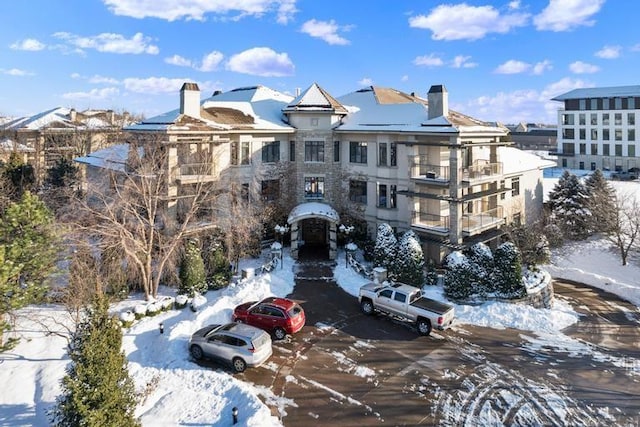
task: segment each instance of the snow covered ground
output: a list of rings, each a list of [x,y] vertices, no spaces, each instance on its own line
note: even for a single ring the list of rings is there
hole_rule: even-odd
[[[270,389],[242,381],[224,371],[205,369],[190,360],[187,345],[190,335],[203,325],[229,321],[233,307],[241,302],[259,299],[269,295],[286,296],[294,287],[293,262],[285,253],[284,265],[270,273],[243,280],[223,290],[206,293],[207,303],[195,313],[188,309],[166,311],[156,316],[143,318],[124,331],[123,348],[129,360],[129,371],[143,397],[136,414],[145,426],[198,425],[229,425],[232,406],[243,407],[243,416],[238,425],[255,426],[282,425],[263,401],[281,409],[280,414],[286,414],[286,407],[295,405],[294,401],[273,394]],[[47,412],[60,392],[60,381],[67,363],[63,324],[70,322],[66,313],[59,305],[21,309],[15,330],[22,340],[16,348],[0,355],[0,384],[4,385],[0,398],[0,426],[48,426]],[[552,263],[545,267],[553,276],[582,282],[617,294],[640,307],[640,267],[636,258],[623,268],[618,257],[604,240],[591,240],[577,245],[569,245],[554,251]],[[570,338],[562,334],[562,329],[578,321],[578,315],[569,304],[559,299],[553,309],[536,309],[490,301],[478,307],[456,306],[457,323],[494,328],[514,328],[538,333],[546,346],[571,346]],[[339,256],[335,273],[337,284],[354,296],[365,280],[344,265],[344,256]],[[141,296],[133,296],[113,307],[114,312],[122,312],[142,302]],[[426,291],[433,298],[442,299],[441,289],[431,288]],[[262,260],[246,260],[242,267],[258,267]],[[555,410],[562,412],[565,403],[559,398]],[[159,333],[159,322],[164,324],[164,334]],[[172,295],[172,290],[164,289],[165,294]],[[584,352],[596,351],[585,347]],[[491,423],[490,413],[485,421]],[[456,411],[453,403],[449,410]]]

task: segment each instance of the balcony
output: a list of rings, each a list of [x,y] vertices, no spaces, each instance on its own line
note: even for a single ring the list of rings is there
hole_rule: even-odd
[[[466,237],[479,234],[489,229],[496,228],[506,222],[503,216],[503,207],[500,206],[493,209],[473,214],[465,214],[462,218],[462,228],[463,236]]]
[[[426,213],[427,212],[414,212],[413,214],[412,227],[420,228],[427,231],[439,233],[443,234],[448,233],[449,229],[450,220],[449,216],[444,216]]]
[[[413,179],[425,180],[435,182],[446,183],[450,180],[449,167],[447,166],[436,165],[428,163],[427,156],[413,156],[411,163],[410,176]]]
[[[462,169],[462,178],[463,182],[473,182],[490,180],[503,174],[503,163],[490,163],[483,161],[477,161],[474,165]]]
[[[190,164],[181,164],[179,167],[180,173],[176,180],[181,184],[190,184],[215,181],[218,177],[213,164],[209,163],[192,163]]]

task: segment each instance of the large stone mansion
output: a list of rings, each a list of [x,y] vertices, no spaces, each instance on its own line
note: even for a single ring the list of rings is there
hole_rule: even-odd
[[[340,215],[348,207],[357,207],[367,225],[369,233],[374,238],[378,223],[388,223],[399,232],[411,229],[420,237],[426,256],[438,262],[451,251],[479,242],[494,244],[501,240],[503,225],[535,220],[542,211],[542,169],[554,165],[510,146],[507,129],[449,110],[448,92],[443,85],[433,85],[424,96],[381,87],[367,87],[336,98],[315,83],[294,97],[263,86],[244,87],[214,94],[203,101],[197,83],[185,83],[180,92],[180,108],[127,127],[132,134],[153,135],[169,149],[167,168],[171,171],[167,191],[169,211],[179,216],[177,198],[204,173],[217,180],[222,171],[234,184],[254,196],[266,199],[288,196],[296,201],[288,216],[292,257],[307,244],[325,247],[330,259],[336,256],[336,235],[342,222]],[[284,166],[288,168],[287,181],[275,180],[265,171]],[[210,163],[202,173],[202,162]]]

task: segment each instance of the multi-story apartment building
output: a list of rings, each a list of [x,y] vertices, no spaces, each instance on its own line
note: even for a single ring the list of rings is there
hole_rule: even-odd
[[[336,99],[315,83],[294,97],[260,86],[238,88],[224,93],[217,91],[203,102],[196,83],[185,83],[180,90],[180,108],[146,120],[125,129],[168,148],[169,181],[167,187],[168,211],[179,218],[179,196],[204,173],[210,179],[227,179],[230,188],[235,186],[263,199],[288,196],[295,200],[288,217],[291,236],[291,255],[296,258],[303,245],[321,245],[328,249],[329,258],[336,257],[336,235],[342,222],[339,215],[356,206],[373,238],[379,223],[388,223],[399,232],[411,229],[420,236],[426,256],[438,262],[451,251],[478,242],[495,243],[500,240],[503,225],[537,219],[542,207],[542,169],[553,164],[509,146],[506,129],[477,120],[449,109],[448,93],[443,85],[432,86],[425,98],[388,88],[369,86]],[[267,171],[287,167],[285,176],[275,179]]]
[[[618,87],[587,88],[575,89],[552,99],[563,103],[564,107],[558,113],[557,150],[552,153],[557,155],[559,166],[574,169],[623,171],[640,166],[640,153],[638,149],[638,121],[640,117],[640,86],[622,86]]]
[[[13,119],[0,124],[0,158],[6,160],[13,153],[17,153],[27,163],[34,167],[36,177],[40,183],[44,179],[47,169],[62,157],[71,160],[78,156],[84,155],[101,148],[112,145],[118,141],[121,135],[123,125],[130,124],[132,120],[128,114],[120,115],[111,110],[88,110],[80,112],[64,107],[59,107],[33,115]]]

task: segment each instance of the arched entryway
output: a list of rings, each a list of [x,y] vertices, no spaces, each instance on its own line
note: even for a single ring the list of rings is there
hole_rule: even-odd
[[[337,246],[336,233],[339,216],[335,210],[329,205],[318,202],[308,202],[296,206],[291,212],[287,221],[290,226],[291,232],[291,256],[295,259],[300,259],[300,255],[311,255],[315,258],[321,258],[333,260],[337,257]]]

